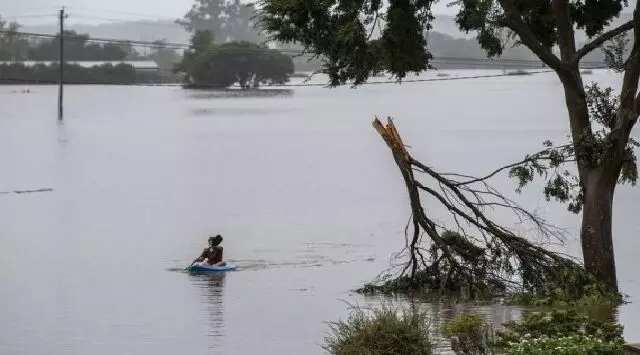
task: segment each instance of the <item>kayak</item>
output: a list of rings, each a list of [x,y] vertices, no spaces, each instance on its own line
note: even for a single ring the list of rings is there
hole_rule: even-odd
[[[225,266],[218,266],[198,265],[194,265],[189,268],[189,271],[194,272],[214,272],[231,271],[237,268],[236,267],[236,266],[232,264],[227,263]]]

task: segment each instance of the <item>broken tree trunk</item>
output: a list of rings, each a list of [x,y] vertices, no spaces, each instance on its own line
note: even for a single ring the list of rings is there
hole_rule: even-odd
[[[407,150],[391,118],[385,125],[376,118],[373,122],[374,127],[390,149],[404,180],[411,203],[413,232],[408,234],[406,249],[409,254],[398,277],[406,277],[418,283],[424,283],[426,288],[442,292],[465,288],[475,295],[482,294],[500,293],[514,289],[535,291],[555,276],[555,271],[564,266],[578,266],[573,259],[547,250],[541,246],[492,221],[484,212],[488,209],[502,208],[512,212],[520,222],[531,222],[538,233],[547,241],[552,239],[561,240],[563,231],[549,224],[542,218],[526,210],[486,183],[495,173],[483,178],[449,174],[439,174],[435,170],[413,158]],[[435,222],[433,218],[426,214],[422,204],[422,195],[430,197],[445,207],[455,222],[455,228],[446,228]],[[416,173],[431,180],[432,187],[417,178]],[[422,239],[424,233],[429,237],[426,241]]]

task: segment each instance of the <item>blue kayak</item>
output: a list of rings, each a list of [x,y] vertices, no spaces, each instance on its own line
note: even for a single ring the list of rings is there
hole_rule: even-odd
[[[236,267],[236,266],[232,264],[227,263],[225,266],[216,266],[198,265],[194,265],[189,268],[189,271],[194,272],[214,272],[231,271],[237,268]]]

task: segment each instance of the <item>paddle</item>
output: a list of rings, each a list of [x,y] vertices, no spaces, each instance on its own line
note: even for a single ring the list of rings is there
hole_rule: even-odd
[[[184,269],[186,270],[188,269],[195,264],[198,259],[195,259],[189,266]]]

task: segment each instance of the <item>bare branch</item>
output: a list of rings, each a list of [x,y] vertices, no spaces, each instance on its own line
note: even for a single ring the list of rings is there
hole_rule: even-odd
[[[518,162],[514,163],[501,167],[482,177],[476,178],[469,176],[462,175],[458,174],[441,174],[444,176],[453,176],[464,177],[469,178],[469,180],[456,183],[456,186],[467,185],[472,184],[478,182],[485,181],[495,176],[500,173],[510,169],[514,167],[523,165],[529,162],[544,160],[550,160],[548,154],[553,150],[562,150],[570,147],[570,145],[565,145],[554,148],[550,148],[542,150],[534,154],[529,155],[522,160]]]
[[[521,41],[525,45],[541,59],[544,63],[557,72],[565,72],[565,67],[561,60],[555,55],[553,53],[550,48],[545,48],[527,25],[523,21],[520,13],[515,5],[514,0],[498,0],[504,11],[507,17],[508,23],[508,27],[516,33],[517,33]]]
[[[633,29],[633,19],[623,24],[618,27],[608,31],[600,35],[600,36],[588,43],[587,43],[574,54],[573,59],[574,62],[577,63],[584,57],[594,50],[600,47],[606,42],[623,33],[629,31]]]
[[[634,34],[632,50],[626,63],[622,86],[620,96],[620,108],[617,115],[615,125],[609,134],[609,139],[612,143],[606,154],[607,158],[604,163],[606,168],[602,170],[608,173],[607,178],[617,180],[631,132],[638,118],[638,106],[640,103],[640,95],[637,94],[640,75],[640,0],[637,0],[635,9],[633,15],[633,26]]]

